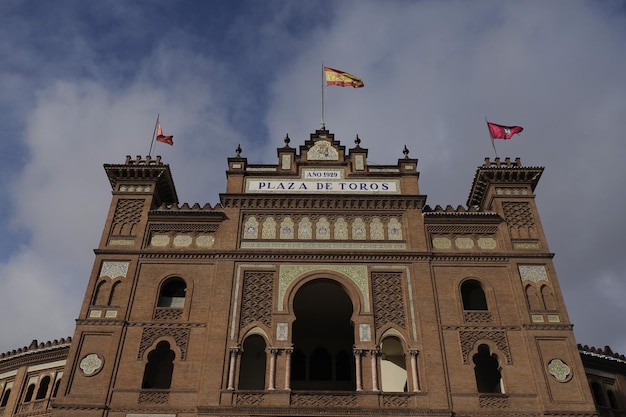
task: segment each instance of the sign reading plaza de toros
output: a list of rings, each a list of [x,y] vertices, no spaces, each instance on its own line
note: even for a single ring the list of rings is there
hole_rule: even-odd
[[[287,179],[281,178],[248,178],[246,182],[246,193],[351,193],[396,194],[400,194],[400,190],[399,181],[395,179],[374,180],[368,179],[344,179],[343,170],[319,169],[306,169],[302,171],[301,178]]]

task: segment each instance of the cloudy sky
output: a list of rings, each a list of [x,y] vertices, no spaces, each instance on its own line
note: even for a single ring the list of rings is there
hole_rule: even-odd
[[[158,143],[153,151],[171,165],[180,201],[216,204],[225,188],[226,157],[234,156],[238,143],[252,163],[276,163],[276,152],[287,132],[297,147],[320,125],[321,63],[359,75],[366,85],[361,89],[331,87],[327,90],[326,125],[344,145],[351,146],[357,133],[369,151],[369,163],[395,164],[406,143],[411,157],[419,158],[420,185],[429,205],[465,204],[476,167],[493,154],[484,120],[524,126],[524,134],[496,144],[499,156],[520,157],[525,165],[547,167],[536,191],[539,208],[578,342],[626,353],[626,259],[624,255],[626,151],[623,123],[626,114],[626,2],[622,1],[367,1],[135,1],[3,0],[0,4],[0,173],[0,315],[0,353],[29,344],[32,339],[51,340],[72,335],[111,196],[102,163],[123,163],[126,155],[147,155],[157,113],[166,134],[175,134],[173,147]]]

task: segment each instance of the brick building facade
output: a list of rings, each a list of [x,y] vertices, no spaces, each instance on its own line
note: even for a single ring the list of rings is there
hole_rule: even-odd
[[[275,165],[251,165],[238,148],[236,156],[228,158],[227,185],[218,206],[179,204],[170,168],[159,159],[139,158],[104,166],[112,187],[112,199],[52,415],[68,417],[129,417],[377,415],[410,416],[593,416],[596,412],[534,200],[534,190],[544,169],[523,166],[519,160],[486,160],[476,171],[466,207],[429,207],[419,189],[417,163],[407,152],[393,165],[370,165],[358,138],[349,150],[325,130],[318,130],[297,149],[286,138]]]

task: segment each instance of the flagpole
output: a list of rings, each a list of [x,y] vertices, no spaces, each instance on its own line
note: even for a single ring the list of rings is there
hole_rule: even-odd
[[[486,115],[485,117],[485,121],[487,125],[492,146],[494,151],[495,157],[495,158],[499,157],[497,155],[496,147],[495,146],[495,142],[490,130],[489,127],[488,121]]]
[[[320,128],[321,130],[325,130],[325,103],[324,84],[324,80],[325,76],[324,69],[324,64],[322,60],[322,68],[321,89],[321,124]]]
[[[153,147],[155,137],[157,128],[159,121],[159,115],[158,113],[152,137],[149,151],[148,156],[151,156],[151,152]]]

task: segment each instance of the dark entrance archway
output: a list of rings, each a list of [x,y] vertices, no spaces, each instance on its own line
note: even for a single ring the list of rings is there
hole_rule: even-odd
[[[291,388],[295,390],[319,390],[342,391],[356,389],[355,366],[352,351],[354,343],[354,329],[352,321],[353,307],[352,301],[342,286],[330,279],[316,279],[302,286],[295,295],[293,309],[296,316],[292,331],[294,347],[291,378]]]

